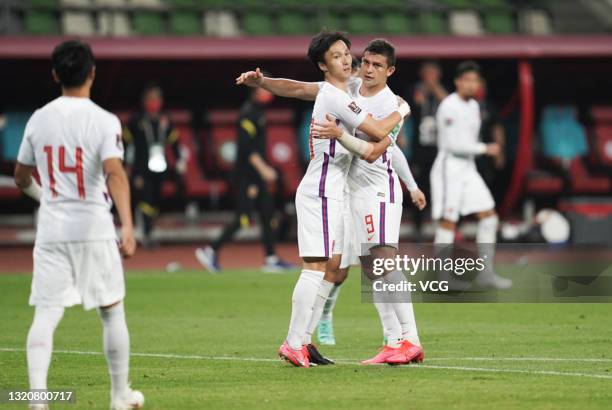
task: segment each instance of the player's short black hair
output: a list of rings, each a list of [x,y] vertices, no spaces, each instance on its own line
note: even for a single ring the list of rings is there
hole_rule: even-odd
[[[472,61],[464,61],[458,65],[455,74],[455,79],[459,78],[460,77],[464,74],[470,72],[475,72],[475,73],[480,75],[481,72],[480,67],[476,62]]]
[[[144,88],[143,87],[142,95],[143,97],[147,95],[150,92],[155,91],[163,95],[163,91],[161,87],[158,83],[152,82],[147,84],[146,84]]]
[[[374,54],[382,55],[386,57],[388,66],[391,67],[395,66],[396,60],[395,49],[393,45],[386,40],[381,38],[370,41],[363,53],[368,52]]]
[[[67,40],[55,47],[51,57],[53,69],[58,77],[62,87],[69,88],[78,87],[84,84],[90,71],[95,64],[93,53],[89,45],[79,40]]]
[[[351,70],[353,71],[361,67],[361,61],[353,55],[352,54]]]
[[[351,43],[346,33],[338,31],[331,31],[323,30],[312,38],[309,47],[307,56],[317,69],[320,70],[318,63],[324,63],[324,55],[334,43],[340,40],[344,42],[350,51]]]

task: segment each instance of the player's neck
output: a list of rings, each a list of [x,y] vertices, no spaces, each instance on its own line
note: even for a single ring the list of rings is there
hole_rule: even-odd
[[[90,88],[88,87],[79,87],[77,88],[63,88],[62,91],[62,95],[67,97],[82,98],[90,98]]]
[[[375,86],[369,87],[362,83],[361,87],[360,88],[360,92],[361,96],[366,97],[370,97],[376,95],[386,87],[386,83],[382,83]]]
[[[470,100],[472,98],[468,96],[465,96],[457,92],[457,94],[461,100],[466,101],[466,102]]]
[[[348,79],[346,80],[339,79],[335,78],[328,74],[325,75],[325,80],[337,88],[338,88],[346,92],[348,92]]]

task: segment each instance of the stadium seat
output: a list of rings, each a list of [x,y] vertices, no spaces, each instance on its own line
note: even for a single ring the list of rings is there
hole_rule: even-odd
[[[28,0],[28,4],[31,8],[40,9],[44,8],[52,10],[56,9],[58,5],[58,0]]]
[[[177,10],[193,10],[197,8],[199,1],[197,0],[167,0],[167,3],[172,9]]]
[[[26,12],[24,22],[25,30],[30,34],[38,35],[57,34],[59,33],[59,24],[54,11],[40,10],[33,9]]]
[[[321,29],[326,28],[330,30],[341,30],[343,27],[342,19],[339,14],[332,12],[328,10],[323,10],[318,14],[317,19],[317,31]]]
[[[484,17],[484,24],[486,32],[493,34],[510,34],[515,32],[514,23],[512,15],[506,12],[502,11],[495,11],[491,12],[487,12]]]
[[[202,31],[201,20],[199,16],[196,12],[184,10],[185,11],[176,11],[171,13],[169,20],[169,26],[171,34],[182,35],[201,35]]]
[[[123,10],[127,4],[125,0],[93,0],[94,7],[104,8],[108,8],[108,11],[103,11],[99,12],[97,18],[98,34],[102,35],[121,36],[128,36],[131,32],[130,25],[127,13]]]
[[[550,17],[544,10],[527,10],[519,12],[519,28],[521,32],[533,35],[547,35],[552,34],[553,31]]]
[[[277,25],[278,27],[278,32],[281,34],[295,35],[304,34],[311,32],[313,30],[309,30],[308,25],[306,19],[302,14],[295,12],[282,12],[278,17]]]
[[[574,106],[547,106],[543,109],[540,127],[540,132],[542,143],[542,152],[545,157],[551,159],[559,159],[565,161],[569,161],[573,159],[587,154],[588,150],[587,139],[584,129],[577,119],[577,112]]]
[[[421,32],[427,34],[447,34],[447,27],[446,22],[442,14],[434,12],[423,12],[418,14],[419,23],[419,27]]]
[[[64,11],[61,18],[62,24],[62,30],[63,34],[68,35],[87,36],[95,34],[95,28],[92,14],[88,12],[80,12]]]
[[[237,18],[233,12],[229,11],[210,10],[205,12],[203,18],[203,23],[205,34],[210,36],[227,37],[235,37],[240,35],[240,29]]]
[[[191,152],[187,164],[187,171],[183,177],[185,188],[185,195],[189,198],[197,199],[198,198],[209,198],[215,202],[228,191],[228,185],[226,181],[218,179],[209,179],[204,176],[198,164],[197,147],[194,137],[193,132],[188,125],[177,126],[181,143]],[[169,194],[172,190],[168,187],[167,189]]]
[[[472,9],[473,7],[473,2],[469,0],[441,0],[441,4],[442,3],[448,7],[451,8],[468,9],[466,8]]]
[[[158,35],[164,33],[163,20],[161,14],[153,11],[136,11],[133,18],[133,33],[139,35]]]
[[[576,194],[605,194],[610,192],[611,186],[610,181],[606,176],[592,175],[587,169],[582,158],[578,157],[573,160],[570,164],[569,171],[570,184],[572,192]]]
[[[381,33],[393,34],[414,33],[414,26],[408,17],[408,16],[400,12],[386,12],[381,17]]]
[[[208,117],[211,126],[210,133],[210,138],[212,145],[212,157],[215,168],[225,172],[233,169],[233,165],[236,153],[236,124],[238,116],[238,111],[218,110],[210,111]]]
[[[461,10],[459,11],[451,11],[449,15],[449,27],[452,34],[459,35],[482,35],[482,29],[480,19],[478,15],[475,11],[467,10]]]
[[[349,15],[347,18],[346,26],[349,33],[354,34],[369,34],[376,33],[379,31],[376,23],[376,19],[369,13],[361,12],[357,12]]]
[[[165,4],[164,0],[128,0],[130,6],[132,6],[138,8],[145,8],[150,10],[153,9],[163,9],[165,5]]]
[[[257,36],[270,35],[274,33],[274,31],[272,27],[273,23],[271,18],[269,14],[264,13],[254,12],[249,12],[243,15],[243,22],[242,27],[246,34],[254,35]]]
[[[296,142],[296,131],[293,125],[293,113],[289,110],[270,110],[266,113],[267,125],[267,139],[266,143],[267,149],[267,158],[271,165],[280,171],[279,173],[282,184],[283,194],[285,198],[294,196],[303,174],[301,163],[298,157],[298,148]]]

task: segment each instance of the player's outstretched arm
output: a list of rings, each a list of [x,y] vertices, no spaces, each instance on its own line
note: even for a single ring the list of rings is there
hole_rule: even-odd
[[[319,91],[319,84],[315,82],[303,82],[289,79],[265,77],[258,67],[255,71],[249,71],[241,74],[236,80],[236,85],[245,85],[251,87],[260,87],[265,89],[278,96],[291,98],[295,98],[308,101],[314,101]]]
[[[109,191],[119,215],[121,226],[121,243],[120,248],[122,253],[125,257],[129,257],[134,254],[136,247],[132,217],[131,211],[129,182],[121,161],[119,158],[110,158],[103,161],[104,172],[107,177],[107,183]]]
[[[14,173],[14,179],[17,186],[19,188],[27,195],[38,202],[39,202],[42,195],[42,190],[40,186],[36,180],[32,176],[35,167],[22,164],[17,162]]]
[[[376,120],[371,116],[367,116],[366,118],[357,128],[369,136],[372,140],[379,141],[385,139],[403,119],[411,113],[409,105],[400,97],[398,97],[399,106],[397,110],[392,113],[388,116],[380,120]]]

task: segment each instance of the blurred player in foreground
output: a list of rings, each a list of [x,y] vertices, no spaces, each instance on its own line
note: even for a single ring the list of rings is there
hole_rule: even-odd
[[[254,86],[261,86],[279,95],[310,100],[316,97],[313,113],[313,138],[317,123],[324,123],[332,117],[343,135],[333,139],[311,139],[311,160],[296,196],[296,208],[298,216],[298,243],[301,256],[304,262],[304,268],[294,290],[292,315],[287,339],[278,352],[280,356],[296,366],[309,367],[309,361],[319,354],[307,338],[320,318],[312,314],[318,299],[323,295],[323,305],[334,282],[324,283],[324,277],[330,278],[329,273],[335,269],[329,266],[339,263],[344,246],[344,220],[343,215],[346,178],[355,153],[369,162],[375,162],[393,142],[389,135],[410,111],[408,105],[403,101],[398,105],[397,98],[392,97],[396,108],[387,115],[375,119],[357,104],[361,79],[351,78],[350,41],[341,33],[323,32],[312,38],[308,53],[311,62],[323,73],[325,79],[323,83],[304,83],[280,79],[260,79],[259,71],[243,74],[236,82]],[[359,130],[373,139],[374,144],[354,137],[355,130]],[[253,76],[257,79],[253,82],[244,82]]]
[[[27,339],[27,357],[30,389],[47,389],[47,374],[51,359],[54,332],[66,308],[81,303],[86,310],[97,308],[103,327],[103,343],[111,380],[111,410],[141,408],[145,398],[139,391],[131,390],[128,384],[129,354],[129,337],[124,311],[125,283],[120,251],[126,258],[132,256],[136,250],[130,204],[129,182],[122,166],[123,152],[120,123],[117,117],[101,108],[90,100],[90,92],[95,76],[94,58],[89,46],[79,41],[67,41],[57,46],[52,55],[53,77],[62,87],[62,95],[35,112],[27,123],[15,171],[15,181],[22,191],[41,203],[34,252],[34,270],[29,304],[35,306],[35,314]],[[110,209],[114,201],[121,221],[121,241],[119,247]],[[36,168],[41,178],[41,186],[31,176]],[[31,404],[30,409],[47,409],[47,404]]]
[[[257,88],[251,90],[250,97],[241,108],[238,123],[238,152],[234,170],[238,193],[234,218],[224,229],[220,236],[209,246],[197,249],[195,255],[198,261],[211,273],[218,273],[221,269],[218,259],[218,253],[222,246],[230,240],[239,229],[250,225],[251,214],[256,210],[259,215],[263,242],[265,250],[265,259],[262,270],[266,272],[279,272],[296,267],[284,261],[276,255],[274,240],[274,202],[268,190],[268,184],[276,181],[278,177],[277,172],[266,160],[266,129],[265,106],[271,102],[274,97],[272,93],[264,89]]]
[[[481,286],[499,289],[506,289],[512,287],[512,281],[495,274],[493,263],[495,246],[497,239],[498,217],[495,211],[495,201],[476,167],[475,159],[477,155],[499,156],[501,146],[495,142],[486,144],[478,141],[481,124],[480,108],[475,98],[480,86],[480,68],[476,63],[467,61],[460,64],[456,70],[455,79],[456,91],[443,100],[437,111],[438,153],[431,172],[432,206],[432,218],[438,222],[435,235],[435,244],[442,245],[454,243],[456,224],[460,216],[475,214],[478,219],[478,224],[476,240],[481,254],[486,257],[485,270],[476,277],[476,283]]]

